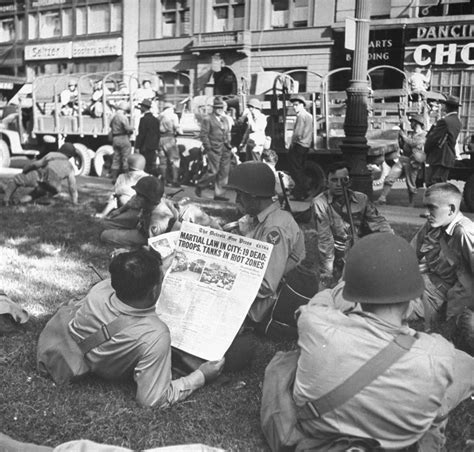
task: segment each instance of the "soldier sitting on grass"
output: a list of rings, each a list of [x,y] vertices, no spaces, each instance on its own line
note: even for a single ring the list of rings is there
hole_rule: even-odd
[[[169,328],[157,317],[155,305],[160,293],[163,275],[160,256],[144,249],[118,254],[112,261],[109,268],[110,278],[98,283],[81,302],[81,306],[69,326],[70,335],[79,342],[121,315],[130,319],[127,326],[115,335],[112,339],[89,351],[85,357],[88,365],[93,373],[109,380],[123,379],[132,376],[136,384],[136,400],[140,405],[164,408],[182,400],[201,387],[218,377],[224,367],[224,359],[213,362],[204,362],[195,370],[187,376],[172,381],[171,372],[171,342]]]
[[[72,143],[66,143],[56,152],[50,152],[40,159],[26,165],[21,173],[14,176],[4,189],[5,193],[3,201],[4,205],[9,206],[12,202],[12,196],[19,187],[24,187],[32,189],[30,193],[20,198],[19,203],[27,203],[47,195],[56,196],[61,190],[61,185],[64,180],[68,181],[69,193],[73,204],[78,204],[78,195],[74,170],[73,166],[68,160],[76,155],[76,150]]]

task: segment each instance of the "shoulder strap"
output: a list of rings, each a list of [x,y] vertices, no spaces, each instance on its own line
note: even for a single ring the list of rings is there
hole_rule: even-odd
[[[102,325],[101,328],[78,343],[78,345],[84,355],[94,348],[100,345],[109,340],[115,335],[125,328],[133,323],[134,321],[133,317],[120,315],[117,318],[105,325]]]
[[[297,407],[297,416],[299,420],[306,420],[320,417],[326,413],[335,409],[349,400],[382,374],[411,349],[411,348],[418,337],[405,334],[400,334],[383,349],[380,351],[353,374],[338,386],[325,395],[314,401],[309,402],[301,407]]]

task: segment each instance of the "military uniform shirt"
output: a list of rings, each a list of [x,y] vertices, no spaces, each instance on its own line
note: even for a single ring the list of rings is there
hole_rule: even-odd
[[[159,319],[154,306],[146,309],[136,309],[118,300],[109,278],[94,286],[82,302],[83,306],[79,309],[70,325],[70,331],[74,338],[82,339],[97,331],[103,324],[107,324],[120,315],[133,316],[136,320],[106,342],[87,353],[86,358],[92,372],[106,379],[119,379],[132,376],[137,385],[136,399],[141,405],[161,408],[166,407],[184,399],[205,383],[204,374],[198,369],[189,375],[172,381],[171,368],[171,359],[170,334],[167,326]]]
[[[275,299],[275,295],[279,284],[283,276],[298,265],[305,258],[305,246],[303,233],[291,215],[291,214],[281,209],[278,203],[274,203],[256,215],[254,227],[245,235],[248,237],[273,244],[273,248],[263,280],[256,299],[249,312],[249,317],[256,322],[262,321],[265,315],[271,307]]]

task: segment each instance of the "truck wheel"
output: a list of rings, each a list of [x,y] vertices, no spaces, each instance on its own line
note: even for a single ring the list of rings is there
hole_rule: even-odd
[[[75,148],[77,152],[77,156],[70,159],[70,161],[73,166],[75,170],[75,175],[77,176],[81,175],[82,176],[86,176],[90,174],[92,160],[88,148],[84,144],[80,143],[73,143]]]
[[[7,144],[4,140],[0,140],[0,167],[9,167],[10,165],[10,153],[9,148]]]
[[[463,192],[463,198],[466,205],[470,212],[474,212],[474,174],[473,174],[467,179]]]
[[[306,162],[305,173],[307,185],[312,196],[315,196],[322,192],[326,187],[326,177],[325,173],[323,169],[319,164],[314,161],[309,160]]]
[[[100,177],[104,176],[103,173],[104,169],[104,165],[106,157],[113,155],[114,151],[111,145],[103,145],[98,148],[95,154],[95,157],[93,162],[93,166],[95,174]]]

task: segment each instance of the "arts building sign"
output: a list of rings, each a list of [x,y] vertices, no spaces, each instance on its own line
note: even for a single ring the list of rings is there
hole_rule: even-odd
[[[25,61],[36,60],[67,59],[77,58],[110,56],[113,55],[117,56],[122,55],[122,38],[89,40],[81,41],[42,44],[25,46]]]
[[[416,64],[420,66],[435,65],[474,65],[474,24],[452,24],[446,25],[421,26],[417,27],[415,36],[411,40],[413,47],[413,59]]]

